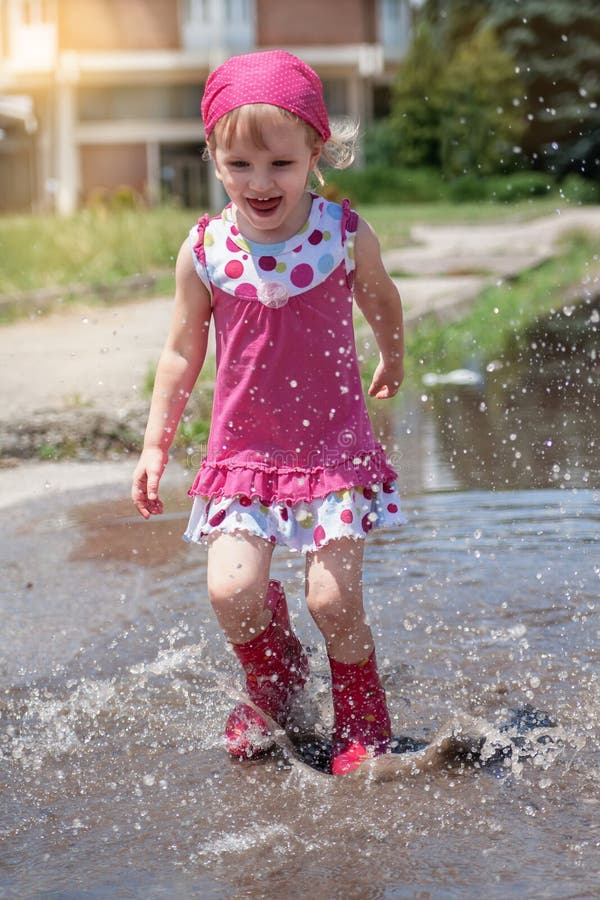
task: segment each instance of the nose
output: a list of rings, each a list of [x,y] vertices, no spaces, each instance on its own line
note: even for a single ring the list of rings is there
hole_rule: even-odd
[[[266,190],[272,186],[273,180],[270,168],[264,167],[254,167],[252,171],[249,186],[252,190],[257,192]]]

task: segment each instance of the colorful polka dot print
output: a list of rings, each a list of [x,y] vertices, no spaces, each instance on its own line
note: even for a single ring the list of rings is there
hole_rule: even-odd
[[[266,504],[259,499],[242,496],[231,498],[219,498],[195,497],[185,539],[191,542],[202,542],[214,531],[248,533],[299,552],[314,552],[333,540],[348,537],[355,539],[363,538],[374,529],[401,525],[406,521],[401,509],[396,482],[379,485],[349,488],[309,502],[303,501],[295,503],[277,502]]]
[[[333,237],[339,233],[343,210],[342,206],[314,195],[308,220],[298,233],[286,242],[274,244],[258,244],[244,239],[235,225],[231,205],[227,206],[221,215],[210,220],[204,232],[204,261],[194,257],[197,272],[207,287],[214,286],[242,300],[258,301],[275,310],[285,305],[289,299],[319,285],[343,262],[350,284],[354,273],[354,234],[349,227],[346,240],[343,245]],[[193,228],[191,234],[192,245],[196,244],[197,230]]]

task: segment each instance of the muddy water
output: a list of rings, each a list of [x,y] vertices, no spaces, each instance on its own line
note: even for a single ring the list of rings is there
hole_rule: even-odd
[[[600,698],[599,687],[600,489],[597,418],[559,396],[520,394],[507,380],[486,391],[446,389],[417,399],[387,435],[403,449],[399,462],[411,521],[401,534],[379,534],[370,541],[365,575],[366,605],[374,628],[396,733],[426,737],[461,710],[494,727],[505,721],[509,710],[527,703],[553,714],[559,726],[555,743],[524,746],[522,754],[491,770],[457,769],[380,784],[329,778],[277,759],[239,766],[224,757],[221,726],[241,683],[236,665],[215,627],[204,588],[204,552],[181,541],[188,499],[169,497],[168,516],[147,526],[114,491],[79,493],[34,506],[13,508],[4,532],[0,682],[0,897],[187,897],[481,898],[598,896],[600,855]],[[325,660],[319,639],[302,606],[302,563],[283,551],[275,556],[274,575],[284,580],[300,636],[313,648],[311,691],[326,723],[330,719]]]

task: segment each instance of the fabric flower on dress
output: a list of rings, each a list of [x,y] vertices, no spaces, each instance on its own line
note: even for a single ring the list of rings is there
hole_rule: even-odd
[[[264,282],[259,285],[257,293],[258,298],[263,305],[269,308],[277,309],[286,305],[289,299],[289,293],[285,284],[274,281],[269,282]]]

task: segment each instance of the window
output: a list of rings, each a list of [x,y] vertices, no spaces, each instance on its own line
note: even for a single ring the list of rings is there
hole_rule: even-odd
[[[206,52],[216,47],[227,54],[249,52],[254,44],[254,0],[182,0],[182,43],[186,50],[196,52],[200,50]]]
[[[108,87],[85,86],[78,92],[79,116],[82,122],[115,120],[124,121],[132,119],[160,120],[187,119],[198,120],[202,90],[200,85],[194,85],[132,86],[123,85],[118,88]]]
[[[184,0],[183,7],[183,14],[184,22],[188,23],[193,21],[207,24],[211,19],[211,4],[210,0]]]
[[[348,115],[348,107],[347,84],[344,79],[323,79],[323,87],[325,102],[330,116],[341,116]]]
[[[251,18],[251,9],[250,0],[212,0],[183,0],[183,21],[187,24],[192,22],[206,24],[221,18],[228,24],[234,25],[240,22],[249,23]]]
[[[33,25],[54,22],[54,3],[50,0],[21,0],[20,7],[20,17],[21,24],[28,25]]]

